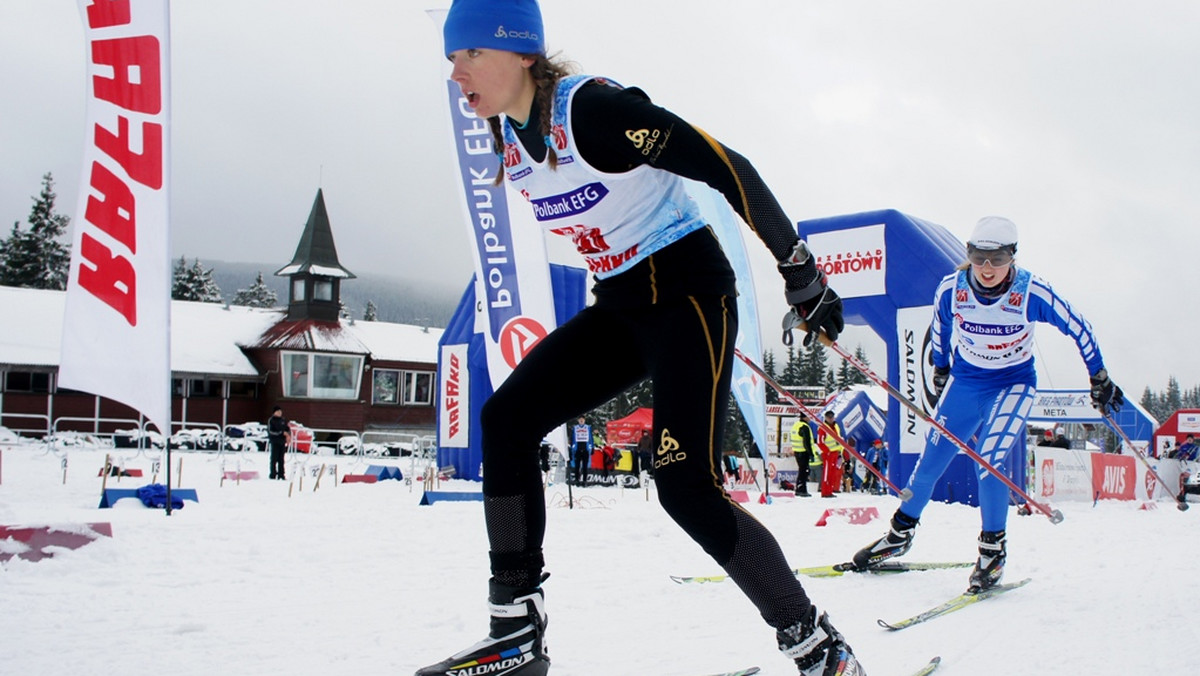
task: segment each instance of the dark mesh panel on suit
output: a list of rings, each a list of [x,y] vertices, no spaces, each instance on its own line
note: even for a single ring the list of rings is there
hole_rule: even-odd
[[[495,579],[502,584],[520,588],[535,587],[540,579],[543,563],[541,545],[545,528],[545,514],[542,496],[539,491],[533,498],[539,502],[533,506],[525,495],[485,497],[484,506],[486,527],[489,539],[492,572]]]
[[[746,212],[743,217],[769,249],[776,260],[783,260],[790,255],[798,239],[795,226],[788,218],[753,166],[743,157],[727,147],[722,146],[739,183],[746,206]]]
[[[737,539],[732,556],[724,566],[731,579],[739,586],[759,611],[766,622],[776,629],[786,628],[807,617],[810,612],[811,603],[802,587],[792,572],[776,540],[766,527],[743,510],[736,508]]]

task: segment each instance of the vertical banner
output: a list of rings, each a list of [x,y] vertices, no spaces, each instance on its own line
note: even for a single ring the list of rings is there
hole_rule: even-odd
[[[741,353],[758,362],[762,361],[763,353],[753,280],[746,253],[740,221],[735,215],[723,196],[707,186],[694,181],[688,181],[688,192],[697,203],[705,221],[713,227],[737,278],[737,302],[739,322],[735,345]],[[734,358],[733,363],[732,392],[764,461],[768,455],[765,400],[765,383],[742,360]]]
[[[508,188],[495,182],[501,165],[487,120],[480,118],[472,111],[458,85],[449,79],[448,62],[441,60],[446,65],[446,89],[455,154],[469,235],[475,249],[477,326],[485,337],[490,378],[494,387],[498,387],[532,347],[556,326],[544,234],[534,220],[531,209],[525,204],[510,205]],[[432,9],[428,13],[441,33],[445,12]]]
[[[139,410],[165,434],[170,435],[170,372],[169,151],[169,21],[167,0],[78,0],[86,39],[86,134],[82,177],[73,226],[71,261],[65,308],[59,385],[104,396]]]
[[[476,276],[476,330],[484,336],[489,377],[494,388],[498,387],[530,350],[557,326],[545,239],[540,225],[536,223],[531,209],[517,193],[495,183],[501,164],[487,120],[477,116],[469,105],[458,84],[449,79],[450,64],[442,58],[443,69],[455,157],[466,223],[475,250],[474,261]],[[427,10],[441,36],[446,10]],[[566,449],[565,428],[561,428],[553,434],[557,447]],[[518,198],[510,203],[510,195]]]
[[[894,385],[907,400],[931,416],[936,406],[932,385],[930,322],[934,309],[932,305],[920,307],[898,309],[896,315],[897,332],[896,341],[899,357],[899,383]],[[922,454],[930,426],[906,407],[899,407],[899,429],[895,434],[897,452],[905,454]]]
[[[468,345],[464,344],[442,345],[439,394],[440,392],[442,422],[439,426],[439,446],[446,447],[465,448],[469,445],[470,409],[470,378],[468,364]]]

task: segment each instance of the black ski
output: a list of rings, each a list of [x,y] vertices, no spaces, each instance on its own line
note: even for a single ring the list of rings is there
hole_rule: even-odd
[[[919,614],[893,623],[877,620],[878,624],[887,629],[894,631],[900,630],[961,609],[979,602],[1021,587],[1031,582],[1031,578],[1027,578],[1018,582],[998,585],[989,589],[975,593],[967,592],[959,595],[937,606]]]

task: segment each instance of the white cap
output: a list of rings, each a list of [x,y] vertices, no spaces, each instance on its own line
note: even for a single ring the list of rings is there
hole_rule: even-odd
[[[1017,230],[1015,224],[1005,217],[989,216],[980,219],[977,223],[968,242],[974,248],[982,250],[992,250],[1004,247],[1015,247],[1017,243]]]

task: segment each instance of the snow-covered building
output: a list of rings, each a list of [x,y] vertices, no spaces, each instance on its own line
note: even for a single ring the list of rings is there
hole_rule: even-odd
[[[339,264],[322,195],[319,191],[292,262],[275,273],[290,278],[288,307],[284,309],[261,309],[210,303],[171,301],[172,421],[176,428],[191,425],[227,425],[266,420],[275,404],[281,405],[287,417],[316,430],[380,431],[434,434],[436,371],[441,329],[339,318],[340,282],[355,276]],[[107,431],[138,426],[139,416],[133,409],[100,396],[57,387],[65,292],[0,286],[0,315],[6,318],[0,333],[0,426],[33,434],[57,431]]]

